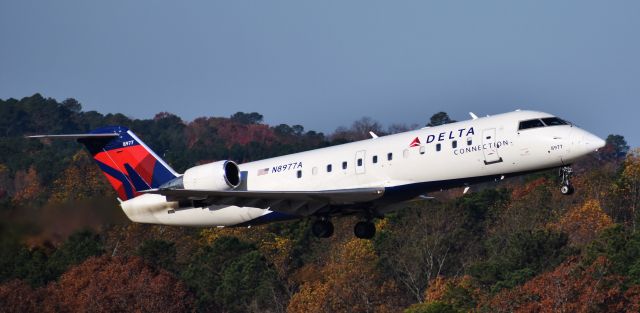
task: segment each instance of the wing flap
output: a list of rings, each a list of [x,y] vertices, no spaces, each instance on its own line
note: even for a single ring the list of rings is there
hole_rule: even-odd
[[[152,189],[141,192],[146,193],[157,194],[166,196],[168,201],[204,200],[208,203],[219,205],[254,206],[290,214],[305,215],[311,215],[326,206],[333,205],[345,205],[373,201],[383,196],[384,192],[384,187],[376,187],[372,188],[363,188],[336,190],[310,191],[238,191],[234,190],[228,191],[199,190],[187,189]]]

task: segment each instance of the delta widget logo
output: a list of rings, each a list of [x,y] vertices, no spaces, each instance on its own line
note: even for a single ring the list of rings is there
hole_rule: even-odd
[[[417,147],[421,145],[421,143],[418,137],[414,137],[416,138],[410,143],[409,147]]]

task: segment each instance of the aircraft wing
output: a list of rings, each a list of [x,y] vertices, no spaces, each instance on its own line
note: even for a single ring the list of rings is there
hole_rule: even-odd
[[[372,201],[382,197],[384,190],[384,187],[362,188],[335,190],[311,191],[239,191],[235,190],[227,191],[198,190],[188,189],[152,189],[141,192],[167,196],[167,201],[203,201],[208,204],[215,205],[229,205],[268,208],[273,211],[302,216],[312,215],[319,210],[330,205],[345,205]]]

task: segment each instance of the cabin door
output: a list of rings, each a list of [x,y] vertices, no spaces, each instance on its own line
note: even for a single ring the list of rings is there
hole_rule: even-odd
[[[355,168],[356,174],[364,174],[365,172],[365,160],[366,152],[365,150],[361,150],[356,152],[355,161]]]
[[[496,146],[496,130],[497,129],[493,128],[483,130],[482,135],[482,141],[483,145],[482,145],[484,156],[484,163],[487,165],[502,162],[502,158],[499,156],[497,147]]]

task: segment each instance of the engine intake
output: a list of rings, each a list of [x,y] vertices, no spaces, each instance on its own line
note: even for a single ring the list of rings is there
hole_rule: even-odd
[[[238,166],[234,161],[225,160],[196,166],[189,169],[183,174],[183,185],[185,189],[216,190],[227,190],[234,189],[240,185],[240,171]]]

